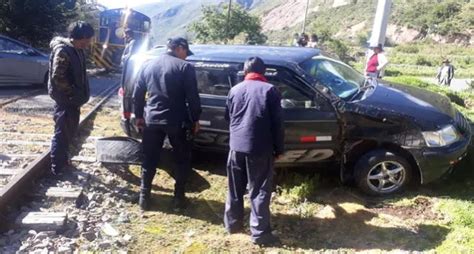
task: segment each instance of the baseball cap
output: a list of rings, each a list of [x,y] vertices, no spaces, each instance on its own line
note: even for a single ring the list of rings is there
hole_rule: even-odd
[[[181,37],[174,37],[176,38],[172,38],[168,39],[167,47],[170,49],[173,49],[179,46],[187,50],[187,56],[190,56],[194,54],[189,48],[189,45],[187,40]]]

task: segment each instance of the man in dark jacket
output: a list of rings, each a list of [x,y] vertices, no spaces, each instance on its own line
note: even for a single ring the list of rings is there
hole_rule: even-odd
[[[56,37],[51,41],[50,46],[52,50],[50,58],[48,89],[49,94],[55,102],[54,109],[54,116],[55,126],[54,135],[52,139],[51,154],[52,165],[51,169],[53,174],[59,174],[65,167],[69,165],[69,147],[72,141],[72,138],[76,131],[79,123],[80,111],[80,107],[88,101],[90,96],[89,85],[88,79],[86,73],[86,58],[83,50],[89,47],[94,34],[94,30],[90,24],[80,21],[71,24],[69,28],[69,38]]]
[[[281,107],[280,103],[281,97],[277,88],[266,82],[264,75],[266,69],[263,61],[257,57],[252,57],[246,61],[244,66],[245,80],[232,88],[228,96],[226,117],[230,122],[230,149],[227,166],[228,182],[228,193],[225,208],[224,220],[227,231],[233,233],[241,231],[243,226],[244,210],[244,203],[243,198],[247,185],[251,202],[250,225],[252,240],[255,244],[267,245],[276,243],[280,240],[271,233],[270,220],[270,211],[269,207],[272,190],[273,168],[274,160],[280,157],[284,151],[284,132]]]
[[[129,28],[127,28],[124,33],[124,37],[126,45],[125,46],[121,59],[121,66],[125,68],[126,63],[130,58],[133,55],[138,51],[140,44],[135,38],[135,35],[133,30]]]
[[[175,185],[173,204],[177,208],[185,208],[185,185],[191,170],[191,143],[190,132],[196,133],[199,129],[199,119],[201,112],[201,106],[197,86],[196,74],[193,65],[185,61],[186,57],[192,54],[186,40],[182,38],[169,39],[167,46],[168,51],[159,57],[145,63],[140,69],[137,83],[133,92],[134,110],[137,128],[143,130],[143,137],[142,142],[144,157],[141,174],[141,186],[139,203],[141,210],[148,210],[152,183],[165,137],[167,136],[173,148]],[[145,94],[149,95],[145,103]]]

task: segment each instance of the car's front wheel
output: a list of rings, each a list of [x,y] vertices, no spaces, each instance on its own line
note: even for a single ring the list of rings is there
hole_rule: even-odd
[[[358,186],[365,193],[372,195],[387,195],[397,193],[403,191],[408,185],[412,177],[412,173],[413,171],[411,166],[405,158],[390,151],[382,149],[378,149],[367,153],[359,159],[355,166],[355,179]]]

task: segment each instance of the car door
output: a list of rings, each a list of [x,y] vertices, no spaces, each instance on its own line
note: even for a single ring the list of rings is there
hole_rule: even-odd
[[[217,151],[228,151],[229,137],[228,123],[225,119],[225,111],[227,96],[232,86],[237,83],[237,74],[239,69],[241,69],[241,65],[232,63],[222,63],[200,62],[194,63],[202,107],[202,112],[200,121],[201,129],[194,141],[195,145],[201,149]]]
[[[43,81],[41,76],[39,73],[39,69],[40,63],[36,56],[29,55],[28,52],[33,52],[31,49],[12,40],[0,36],[0,83],[8,84],[23,83],[40,83]]]
[[[307,85],[297,78],[296,74],[285,68],[277,67],[273,68],[268,68],[266,75],[270,83],[277,87],[281,94],[282,99],[281,102],[284,116],[285,128],[285,155],[276,163],[293,165],[300,164],[306,164],[321,161],[328,161],[338,157],[340,149],[340,127],[337,116],[335,111],[328,101],[313,88]]]

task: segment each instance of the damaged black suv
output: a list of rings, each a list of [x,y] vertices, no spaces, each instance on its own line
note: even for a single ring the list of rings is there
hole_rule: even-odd
[[[260,56],[267,65],[266,78],[281,91],[285,123],[285,143],[286,153],[277,162],[277,166],[298,166],[315,167],[315,163],[336,162],[338,166],[333,169],[338,170],[343,180],[352,179],[360,189],[369,194],[381,195],[390,194],[403,190],[410,182],[427,183],[438,178],[447,172],[466,155],[471,138],[470,124],[463,115],[453,108],[448,98],[425,90],[390,83],[380,80],[366,80],[363,75],[344,63],[324,56],[316,49],[289,47],[196,45],[190,47],[194,54],[187,59],[195,65],[203,112],[200,122],[202,129],[195,139],[195,149],[215,151],[227,151],[229,138],[228,124],[224,118],[226,97],[231,87],[243,80],[243,62],[251,56]],[[163,53],[162,47],[143,54],[135,55],[128,65],[122,88],[123,102],[122,127],[129,137],[137,135],[133,126],[132,93],[135,83],[136,74],[142,63]]]

